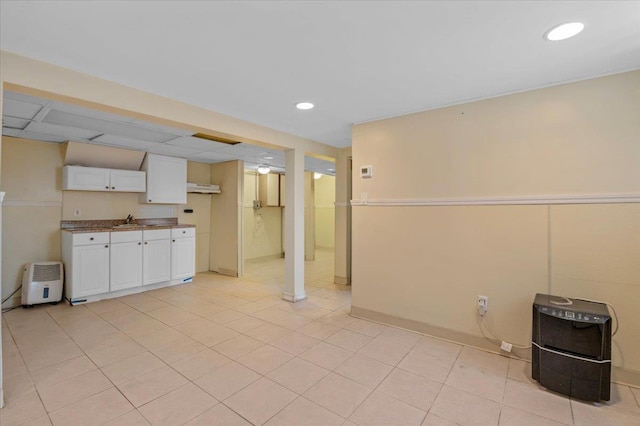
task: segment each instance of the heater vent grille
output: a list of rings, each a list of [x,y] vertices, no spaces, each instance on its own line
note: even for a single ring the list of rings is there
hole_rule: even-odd
[[[55,281],[60,280],[61,276],[61,264],[57,263],[58,264],[35,264],[33,271],[33,281],[38,282]]]

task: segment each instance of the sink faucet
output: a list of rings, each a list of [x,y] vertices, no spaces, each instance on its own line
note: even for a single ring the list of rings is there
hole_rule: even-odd
[[[129,214],[126,219],[126,224],[130,224],[134,219],[132,215],[130,214]]]

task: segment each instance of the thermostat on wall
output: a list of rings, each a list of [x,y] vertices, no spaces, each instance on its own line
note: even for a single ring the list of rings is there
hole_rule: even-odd
[[[371,178],[372,176],[372,166],[370,165],[366,166],[361,166],[360,171],[361,178]]]

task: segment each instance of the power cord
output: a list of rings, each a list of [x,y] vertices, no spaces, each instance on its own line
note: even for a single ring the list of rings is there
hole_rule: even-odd
[[[22,285],[20,285],[16,290],[0,302],[0,306],[10,299],[14,295],[22,288]],[[5,308],[1,310],[2,314],[6,313],[18,307],[20,305],[8,308]]]
[[[573,304],[573,300],[579,300],[594,303],[598,303],[603,304],[611,308],[615,322],[615,328],[612,333],[612,337],[615,336],[619,329],[619,323],[618,319],[617,314],[614,307],[609,303],[605,301],[601,301],[576,297],[569,298],[565,297],[559,297],[567,302],[550,301],[552,304],[562,306],[569,306]]]
[[[16,290],[4,299],[1,301],[0,305],[5,303],[7,301],[14,295],[22,288],[22,285],[20,285]]]
[[[494,334],[484,322],[484,318],[486,317],[486,313],[484,316],[477,315],[480,317],[478,323],[480,328],[483,333],[483,336],[485,331],[495,340],[499,342],[506,342],[505,340],[498,337]],[[527,349],[531,348],[531,345],[525,346],[521,345],[511,344],[512,347],[520,349]]]
[[[575,297],[571,299],[573,299],[578,300],[595,303],[599,303],[604,304],[610,308],[611,308],[615,322],[615,328],[613,332],[612,333],[612,337],[616,335],[619,329],[619,323],[617,314],[614,307],[609,303],[605,301],[600,301]]]

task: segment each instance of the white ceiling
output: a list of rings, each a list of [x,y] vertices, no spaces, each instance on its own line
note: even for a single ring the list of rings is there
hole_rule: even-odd
[[[351,144],[350,124],[487,97],[640,68],[640,1],[457,1],[405,2],[333,1],[297,2],[129,1],[125,2],[71,1],[24,2],[1,1],[0,48],[254,122],[341,148]],[[585,31],[573,39],[560,42],[546,42],[541,35],[554,25],[568,21],[584,21]],[[297,111],[293,105],[302,99],[316,103],[315,110]]]

